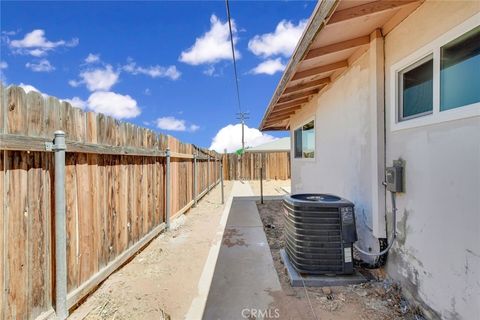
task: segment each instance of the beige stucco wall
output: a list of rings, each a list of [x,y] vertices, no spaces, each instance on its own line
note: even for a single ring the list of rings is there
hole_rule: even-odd
[[[315,159],[295,159],[292,154],[292,193],[298,193],[302,192],[329,193],[339,195],[354,202],[356,212],[357,224],[360,229],[359,235],[365,247],[370,246],[374,250],[378,250],[378,241],[372,241],[372,163],[371,136],[372,132],[370,111],[369,82],[370,72],[368,51],[357,60],[345,74],[340,77],[322,94],[313,99],[299,112],[291,120],[291,133],[293,138],[293,130],[314,118],[316,131],[315,142]]]
[[[390,102],[390,67],[480,11],[480,1],[427,1],[385,37],[385,108],[386,164],[391,165],[393,160],[401,158],[406,162],[405,194],[399,194],[397,204],[399,211],[397,227],[399,238],[389,255],[386,268],[389,276],[402,284],[407,294],[425,306],[426,317],[448,319],[480,319],[480,116],[392,132],[390,119],[393,108]],[[372,188],[376,183],[372,176],[374,160],[372,150],[373,121],[371,105],[374,99],[371,95],[371,59],[368,52],[361,57],[323,93],[310,101],[304,108],[291,119],[291,134],[300,125],[314,117],[316,121],[316,155],[314,160],[292,159],[292,192],[325,192],[338,194],[353,201],[356,205],[360,236],[365,240],[361,246],[374,244],[366,233],[371,234],[373,198]],[[391,221],[391,202],[387,201],[388,217]]]
[[[445,319],[480,319],[480,117],[475,117],[396,131],[392,131],[390,119],[395,107],[390,103],[391,87],[390,78],[391,66],[480,11],[480,1],[461,2],[455,1],[427,1],[385,37],[386,103],[386,157],[388,166],[395,159],[402,158],[406,164],[406,193],[398,195],[399,221],[397,227],[399,238],[388,259],[387,270],[389,275],[403,284],[414,297],[422,301],[432,309],[432,315]]]

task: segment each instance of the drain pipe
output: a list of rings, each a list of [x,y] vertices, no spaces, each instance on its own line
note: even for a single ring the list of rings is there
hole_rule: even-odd
[[[397,235],[396,226],[396,215],[397,211],[396,202],[396,192],[391,192],[392,207],[393,221],[393,230],[392,237],[388,240],[388,244],[386,248],[377,253],[374,253],[366,251],[358,247],[356,243],[353,244],[354,248],[359,252],[365,255],[370,256],[382,256],[388,253],[396,239]]]
[[[354,248],[359,252],[365,255],[370,256],[378,256],[380,257],[377,261],[374,266],[369,267],[378,267],[384,264],[386,259],[386,255],[393,245],[395,241],[397,236],[397,232],[396,227],[397,216],[396,193],[399,192],[404,192],[404,162],[401,158],[393,161],[393,166],[386,168],[385,173],[386,180],[382,183],[391,194],[392,209],[393,219],[393,227],[392,234],[391,238],[387,241],[387,247],[377,253],[373,253],[363,250],[354,243]],[[380,245],[382,246],[383,242],[379,238]]]

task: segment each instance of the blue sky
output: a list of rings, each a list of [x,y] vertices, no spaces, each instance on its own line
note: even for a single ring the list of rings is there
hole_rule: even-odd
[[[2,80],[8,84],[21,84],[31,86],[43,93],[72,101],[76,105],[88,110],[103,112],[201,146],[234,149],[239,145],[239,129],[235,115],[237,107],[224,1],[194,2],[1,2],[1,24],[2,36],[0,64]],[[249,127],[257,127],[291,53],[316,2],[246,1],[242,2],[232,1],[230,5],[235,31],[234,35],[237,55],[241,97],[243,109],[250,112]],[[253,145],[273,139],[253,129],[247,132],[247,143]],[[274,136],[285,136],[285,133],[268,133]]]

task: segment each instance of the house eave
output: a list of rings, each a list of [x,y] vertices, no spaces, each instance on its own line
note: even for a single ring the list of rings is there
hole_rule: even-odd
[[[327,0],[320,0],[314,10],[306,28],[282,76],[282,77],[277,86],[262,119],[259,129],[261,131],[281,131],[288,130],[288,126],[273,126],[275,127],[266,126],[266,121],[268,116],[284,91],[288,83],[293,76],[298,65],[302,60],[315,37],[321,30],[325,24],[325,21],[334,11],[340,0],[331,1]]]
[[[259,127],[260,131],[283,131],[289,129],[291,120],[299,111],[315,97],[329,90],[334,82],[349,69],[351,65],[369,49],[371,41],[377,37],[384,37],[423,3],[424,0],[394,0],[338,1],[323,0],[317,4],[310,18],[306,28],[269,102]]]

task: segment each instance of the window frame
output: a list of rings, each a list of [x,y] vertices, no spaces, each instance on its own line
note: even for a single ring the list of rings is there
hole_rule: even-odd
[[[440,48],[471,30],[479,26],[480,13],[478,13],[450,30],[423,47],[391,66],[390,71],[390,106],[391,110],[390,115],[391,131],[406,129],[435,124],[448,121],[480,116],[480,102],[475,103],[441,111],[440,106]],[[420,114],[405,118],[401,118],[401,113],[403,109],[400,98],[403,93],[400,90],[400,73],[408,68],[417,66],[421,61],[425,62],[431,55],[433,58],[433,106],[432,112]]]
[[[408,72],[431,60],[433,64],[433,56],[434,55],[430,54],[417,61],[405,68],[397,72],[398,80],[398,108],[397,107],[398,115],[398,121],[401,122],[420,117],[434,113],[433,112],[433,103],[432,106],[432,110],[404,117],[403,114],[404,110],[403,103],[403,75]],[[432,75],[432,82],[433,80],[433,73]]]
[[[292,136],[291,140],[292,146],[291,145],[292,155],[294,160],[307,161],[314,161],[316,157],[316,121],[315,117],[311,117],[307,119],[303,121],[302,121],[300,125],[294,127],[292,131]],[[313,143],[314,147],[314,156],[310,158],[307,158],[303,156],[303,141],[302,144],[302,157],[296,157],[295,142],[295,131],[296,131],[312,121],[313,121],[314,128],[313,126],[314,135],[313,133],[314,141]],[[303,140],[303,128],[302,130],[302,142]]]

